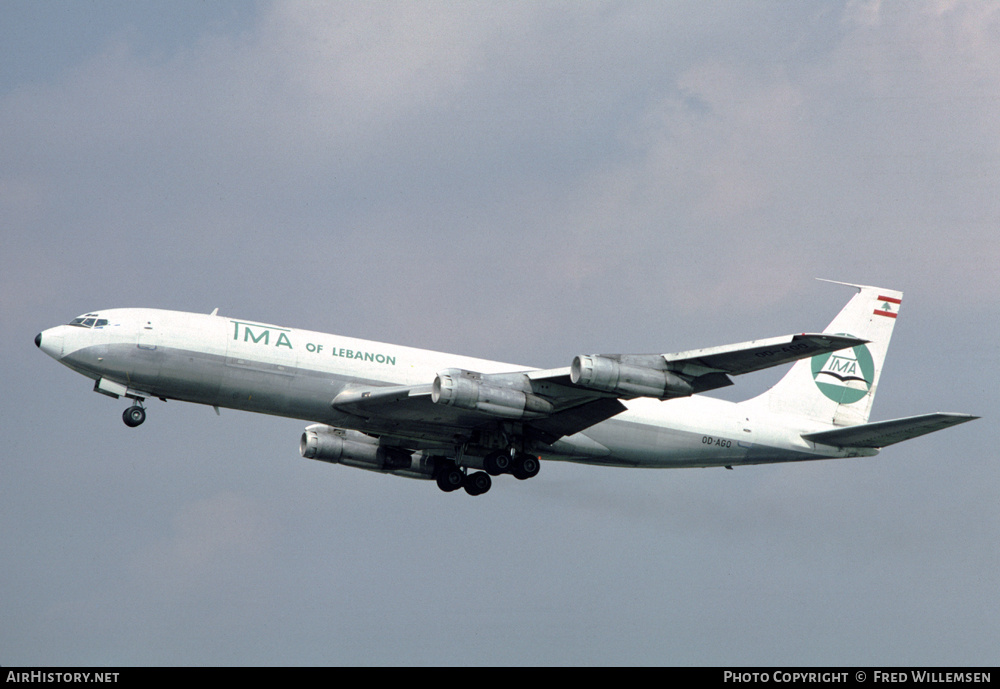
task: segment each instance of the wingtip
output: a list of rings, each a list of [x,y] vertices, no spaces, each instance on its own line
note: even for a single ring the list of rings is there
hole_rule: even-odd
[[[838,333],[802,333],[797,337],[831,340],[835,339],[841,341],[853,343],[845,346],[857,346],[863,344],[869,344],[872,340],[845,335]]]

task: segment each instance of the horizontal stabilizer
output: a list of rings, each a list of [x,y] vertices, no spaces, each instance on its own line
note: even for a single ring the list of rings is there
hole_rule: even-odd
[[[951,413],[933,413],[911,417],[863,424],[819,432],[803,434],[803,438],[809,441],[832,446],[858,448],[880,448],[979,418],[975,415]]]

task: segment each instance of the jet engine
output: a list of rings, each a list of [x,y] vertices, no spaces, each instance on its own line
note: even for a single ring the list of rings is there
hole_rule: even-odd
[[[446,369],[436,376],[432,386],[431,399],[435,403],[513,419],[527,419],[544,417],[552,412],[553,406],[549,401],[530,392],[530,384],[524,376],[485,376],[479,373],[458,369]]]
[[[633,357],[634,361],[624,361],[600,355],[580,355],[573,359],[570,374],[571,381],[575,384],[590,388],[614,393],[622,397],[632,397],[643,396],[663,399],[690,396],[695,391],[689,382],[671,372],[656,367],[657,359],[662,363],[662,357]]]
[[[360,432],[335,428],[321,424],[315,424],[306,428],[301,437],[299,445],[300,454],[305,458],[364,469],[382,473],[392,473],[415,478],[432,478],[433,468],[429,458],[425,458],[422,452],[412,453],[406,449],[382,446],[377,439]]]

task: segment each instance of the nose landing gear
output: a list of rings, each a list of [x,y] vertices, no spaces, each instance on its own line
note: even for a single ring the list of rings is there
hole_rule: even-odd
[[[125,410],[123,414],[123,422],[129,427],[136,427],[142,424],[146,418],[146,413],[144,408],[137,403]]]

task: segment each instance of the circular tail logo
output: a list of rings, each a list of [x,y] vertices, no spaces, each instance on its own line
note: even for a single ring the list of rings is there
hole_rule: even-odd
[[[860,400],[868,394],[874,379],[875,367],[871,353],[864,344],[855,347],[813,357],[811,364],[814,381],[821,392],[832,401],[842,404],[851,404]]]

